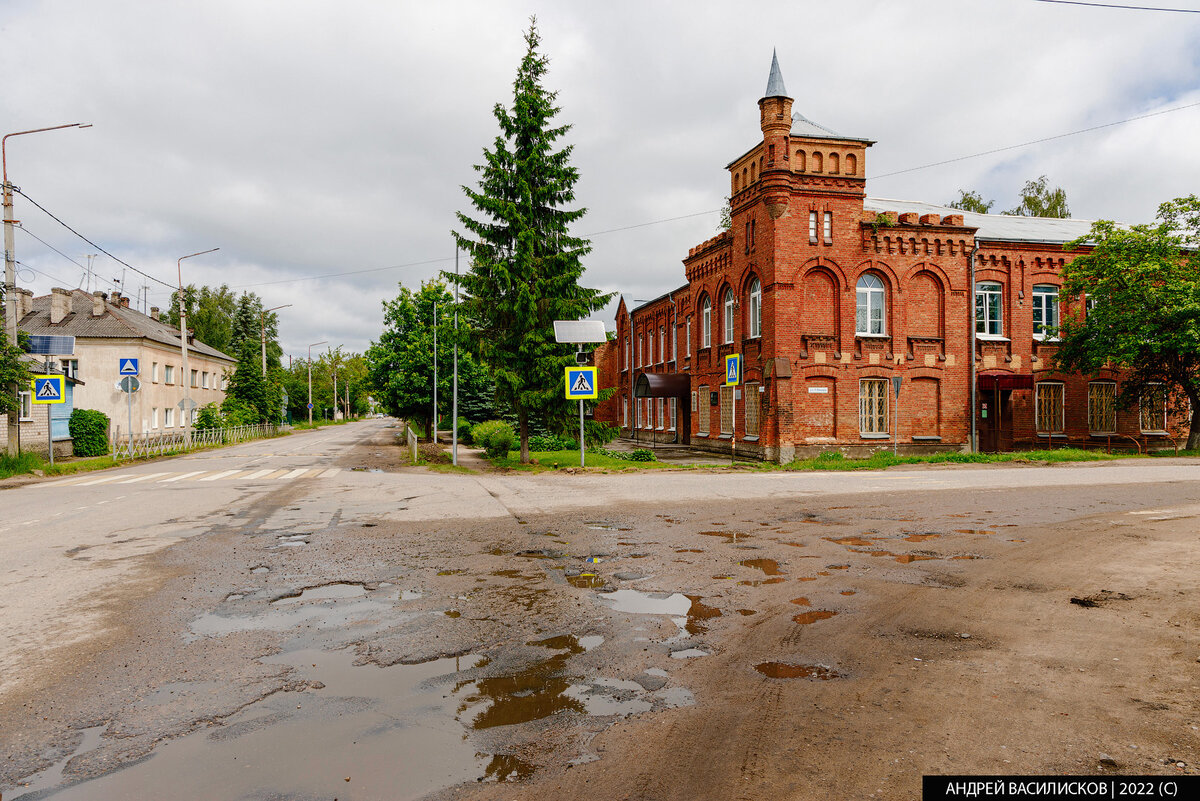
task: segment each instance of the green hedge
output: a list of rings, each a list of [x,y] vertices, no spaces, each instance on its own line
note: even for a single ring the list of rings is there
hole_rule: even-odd
[[[531,435],[529,438],[529,450],[533,452],[542,452],[572,450],[578,449],[578,443],[573,439],[561,436],[551,435]]]
[[[108,432],[110,419],[100,411],[86,409],[74,409],[68,421],[69,431],[73,441],[73,451],[75,456],[91,457],[106,455],[109,451]]]

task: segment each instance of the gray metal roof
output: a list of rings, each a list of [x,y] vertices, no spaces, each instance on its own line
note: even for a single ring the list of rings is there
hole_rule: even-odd
[[[50,325],[50,295],[33,298],[31,312],[19,321],[20,329],[30,334],[49,334],[72,335],[78,338],[142,338],[176,348],[180,347],[179,330],[163,321],[157,321],[139,311],[104,301],[104,315],[97,317],[92,315],[93,295],[75,288],[70,294],[70,311],[59,325]],[[233,363],[236,359],[195,339],[188,349],[200,354]]]
[[[914,212],[919,214],[962,215],[966,225],[978,228],[975,239],[993,241],[1065,243],[1086,235],[1091,231],[1093,222],[1088,220],[1028,217],[999,214],[980,214],[924,202],[869,197],[864,199],[864,210],[878,212],[894,211],[900,213]]]
[[[769,74],[768,83],[764,94],[764,98],[771,97],[790,97],[787,92],[778,62],[775,50],[773,49],[772,61]]]

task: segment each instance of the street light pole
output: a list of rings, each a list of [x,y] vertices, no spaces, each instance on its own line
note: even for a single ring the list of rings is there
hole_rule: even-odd
[[[260,312],[260,332],[262,355],[262,370],[265,381],[266,374],[265,321],[265,314],[284,308],[292,306],[292,304],[286,304],[261,311]]]
[[[438,326],[437,303],[435,300],[433,306],[433,410],[432,433],[432,442],[436,445],[437,441],[438,421],[437,384],[438,372],[437,349],[437,330]]]
[[[0,161],[2,165],[3,180],[2,193],[5,256],[4,293],[7,338],[10,346],[16,347],[18,334],[14,231],[13,204],[13,188],[8,179],[7,172],[6,143],[10,137],[68,128],[91,128],[91,124],[73,123],[6,134],[0,141]],[[20,450],[18,413],[7,414],[8,428],[7,450],[9,455],[18,455]],[[15,383],[7,388],[13,397],[18,397],[19,388]]]
[[[327,343],[329,341],[320,341],[322,342],[313,343],[308,346],[307,370],[308,378],[308,420],[310,427],[312,424],[312,393],[311,370],[311,348],[314,346]]]
[[[185,448],[190,448],[191,442],[191,415],[190,378],[188,359],[188,340],[186,320],[186,313],[181,273],[181,264],[182,260],[217,251],[220,248],[213,248],[208,250],[186,255],[177,260],[180,324],[181,354],[181,374],[180,378],[184,388],[184,394],[182,414],[184,418],[185,436]]]
[[[452,410],[452,462],[454,466],[458,466],[458,313],[459,291],[458,280],[459,268],[457,243],[456,242],[455,255],[455,271],[456,275],[455,286],[454,329],[455,334],[453,356]]]

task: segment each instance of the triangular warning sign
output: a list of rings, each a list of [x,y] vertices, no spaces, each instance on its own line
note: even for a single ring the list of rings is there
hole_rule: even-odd
[[[43,382],[37,392],[37,398],[50,400],[59,399],[60,395],[57,382],[48,380]]]
[[[138,370],[132,361],[127,359],[122,361],[120,365],[120,374],[135,374]]]
[[[587,372],[580,372],[576,378],[571,388],[571,394],[590,394],[592,391],[592,386]]]

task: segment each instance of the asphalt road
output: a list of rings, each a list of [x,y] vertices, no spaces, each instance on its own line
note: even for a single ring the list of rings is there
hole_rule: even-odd
[[[683,750],[697,750],[694,710],[729,725],[719,673],[708,679],[691,663],[718,665],[717,655],[797,645],[793,635],[767,631],[797,613],[796,600],[778,596],[811,557],[829,568],[804,578],[808,605],[826,583],[833,599],[890,604],[896,588],[961,586],[982,569],[1036,571],[1035,543],[1061,558],[1065,543],[1038,539],[1069,522],[1086,534],[1092,516],[1135,515],[1166,528],[1200,499],[1200,462],[1164,459],[1037,467],[949,467],[869,473],[645,472],[606,475],[444,474],[397,466],[400,455],[389,421],[370,421],[0,491],[0,749],[0,787],[6,799],[164,797],[195,798],[420,798],[434,792],[457,798],[481,779],[504,797],[556,797],[563,776],[606,777],[611,793],[573,791],[580,797],[697,797],[685,776],[768,785],[772,770],[675,757],[685,778],[624,786],[605,773],[646,771],[594,745],[640,722],[650,727],[620,739],[626,750],[667,722]],[[828,645],[822,664],[855,664],[863,677],[877,669]],[[758,741],[738,757],[746,765],[773,751]],[[809,795],[793,783],[781,797],[839,797],[825,787]],[[662,596],[605,594],[613,589],[659,591]],[[996,538],[996,525],[1012,527],[1011,537]],[[856,578],[854,590],[828,582]],[[989,599],[963,600],[987,611]],[[998,628],[994,642],[1018,635]]]

